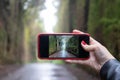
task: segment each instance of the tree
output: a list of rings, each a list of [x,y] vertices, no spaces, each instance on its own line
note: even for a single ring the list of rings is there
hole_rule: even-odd
[[[92,0],[91,3],[90,9],[89,20],[89,32],[93,34],[96,39],[108,48],[113,55],[118,59],[120,58],[119,54],[120,52],[120,36],[117,34],[120,34],[120,26],[119,28],[120,22],[119,23],[120,19],[120,15],[119,17],[120,11],[117,9],[120,8],[120,1],[118,0],[103,0],[95,1],[97,0]],[[113,5],[117,5],[115,6],[113,8]],[[114,45],[113,43],[114,41]]]
[[[82,30],[87,31],[88,29],[88,20],[89,12],[89,8],[90,0],[85,0],[85,1],[84,14],[84,20],[83,27],[84,29]]]
[[[61,7],[60,8],[58,17],[59,17],[58,27],[63,28],[62,31],[67,32],[72,32],[73,29],[78,29],[82,31],[87,31],[88,18],[89,10],[89,0],[84,1],[86,0],[67,0],[65,1],[61,1]]]
[[[3,64],[10,63],[23,63],[26,57],[25,48],[26,50],[25,46],[26,48],[25,44],[26,44],[25,40],[26,38],[25,34],[27,33],[26,31],[30,32],[28,31],[30,30],[26,30],[26,26],[28,26],[32,24],[30,23],[35,24],[34,21],[35,20],[37,16],[37,12],[35,12],[39,9],[42,9],[40,5],[42,5],[42,2],[44,2],[44,0],[0,0],[0,14],[1,12],[0,19],[0,48],[1,46],[0,51],[0,63],[5,63]],[[27,41],[27,45],[29,44]],[[36,52],[32,53],[35,54],[35,53]],[[31,29],[30,26],[29,28]],[[30,38],[29,40],[31,40]]]
[[[22,24],[23,24],[22,21],[22,17],[21,17],[23,14],[23,1],[21,0],[11,0],[13,1],[9,0],[11,1],[7,0],[0,0],[0,13],[1,13],[0,17],[2,26],[0,27],[2,32],[0,33],[3,35],[2,39],[3,37],[2,41],[0,41],[2,44],[1,43],[2,50],[0,50],[1,52],[0,51],[1,55],[0,54],[1,58],[1,59],[3,62],[4,64],[4,61],[8,63],[11,62],[9,63],[13,63],[15,61],[21,62],[21,59],[22,55],[24,52],[23,43],[22,45],[23,41],[23,38],[24,28]]]

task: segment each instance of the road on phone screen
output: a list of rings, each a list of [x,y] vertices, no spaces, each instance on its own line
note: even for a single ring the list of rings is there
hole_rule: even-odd
[[[68,58],[72,57],[73,58],[74,57],[75,59],[76,56],[70,53],[65,50],[61,50],[61,51],[55,53],[49,56],[50,57],[70,57]]]

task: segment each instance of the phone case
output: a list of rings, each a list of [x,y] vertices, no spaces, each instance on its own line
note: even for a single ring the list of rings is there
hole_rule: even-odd
[[[48,58],[50,57],[46,58],[42,58],[41,56],[40,49],[41,42],[40,44],[40,36],[47,35],[76,35],[83,36],[81,35],[89,36],[90,36],[90,35],[86,33],[86,34],[72,33],[42,33],[38,34],[38,43],[37,48],[38,46],[38,51],[37,55],[39,59],[43,59],[47,60],[45,59],[50,60],[85,60],[89,59],[89,57],[83,58],[70,58],[72,57],[62,58],[63,57],[59,58]],[[89,44],[89,43],[88,42],[88,44]]]

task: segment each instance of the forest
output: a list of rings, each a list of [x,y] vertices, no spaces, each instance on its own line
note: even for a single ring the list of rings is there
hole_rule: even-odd
[[[73,29],[77,29],[85,32],[88,33],[94,38],[107,48],[111,53],[111,54],[119,60],[120,60],[120,9],[120,0],[0,0],[0,68],[4,65],[10,65],[27,64],[36,62],[40,63],[44,63],[67,64],[65,61],[61,60],[41,60],[37,58],[37,38],[39,33],[62,33],[60,32],[68,33],[72,32]],[[56,44],[54,41],[51,46]],[[72,64],[70,65],[77,66],[79,65]],[[54,51],[53,50],[52,48],[50,52]],[[55,38],[51,40],[55,41]],[[88,68],[87,70],[89,71],[88,73],[90,73]],[[93,80],[95,79],[90,79]]]
[[[79,44],[80,44],[78,40],[79,40],[79,37],[77,36],[72,36],[74,37],[70,38],[67,45],[69,45],[67,47],[67,51],[72,54],[73,54],[78,57],[79,53]]]

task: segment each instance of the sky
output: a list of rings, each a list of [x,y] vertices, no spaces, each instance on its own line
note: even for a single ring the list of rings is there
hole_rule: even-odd
[[[54,28],[57,22],[57,16],[55,14],[57,13],[57,9],[58,8],[54,7],[59,5],[59,1],[57,0],[46,0],[44,4],[45,5],[45,9],[41,11],[40,10],[39,17],[42,18],[45,30],[45,32],[50,33],[54,33]]]

